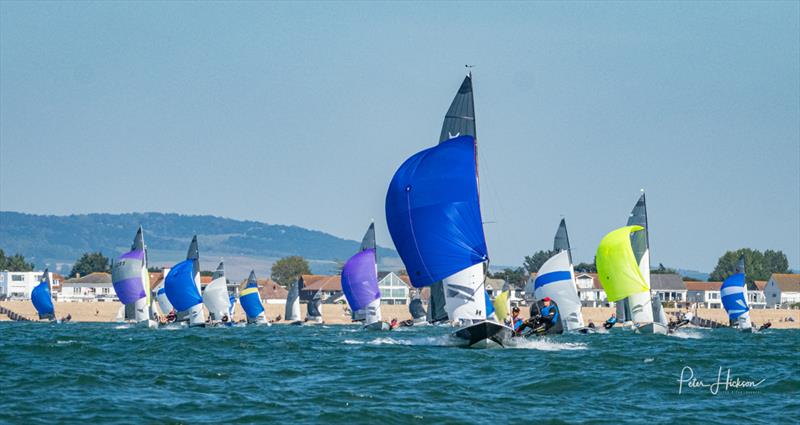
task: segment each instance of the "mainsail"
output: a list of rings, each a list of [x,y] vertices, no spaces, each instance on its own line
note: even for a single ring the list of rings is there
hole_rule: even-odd
[[[721,300],[724,307],[729,316],[731,323],[742,329],[751,329],[752,326],[749,314],[749,307],[747,301],[747,290],[746,286],[744,256],[741,256],[739,260],[734,274],[725,279],[720,289]]]
[[[291,284],[291,285],[287,295],[285,312],[284,319],[287,321],[297,321],[301,320],[300,302],[299,291],[299,283],[296,281]]]
[[[322,317],[321,308],[322,301],[320,291],[319,290],[307,304],[306,320],[322,321]]]
[[[601,241],[596,253],[596,260],[598,276],[607,295],[608,300],[614,302],[636,294],[649,292],[649,286],[642,275],[638,265],[631,245],[630,234],[644,229],[640,226],[627,226],[615,230],[606,235]]]
[[[423,322],[426,317],[426,312],[422,302],[418,295],[414,295],[409,304],[409,312],[414,322]]]
[[[472,77],[469,73],[463,81],[448,110],[445,116],[439,140],[441,142],[446,141],[461,136],[469,136],[476,137],[476,131],[474,105],[472,82]]]
[[[140,322],[151,319],[150,304],[150,285],[146,254],[143,237],[143,230],[141,225],[136,234],[130,251],[118,257],[112,266],[112,280],[115,291],[120,301],[125,307],[125,319]],[[128,312],[133,311],[133,318]]]
[[[255,272],[251,270],[251,272],[248,278],[245,289],[240,292],[239,301],[246,314],[248,324],[249,323],[264,324],[268,322],[267,321],[264,308],[261,302],[260,295],[258,288]]]
[[[534,293],[535,299],[539,300],[549,297],[558,305],[564,327],[568,330],[575,330],[583,327],[583,320],[581,312],[581,302],[577,292],[577,287],[575,282],[574,271],[571,261],[570,247],[566,227],[565,220],[562,218],[554,239],[554,249],[558,252],[548,259],[540,268],[534,281]]]
[[[203,302],[209,312],[211,320],[216,321],[221,320],[223,316],[229,314],[231,306],[230,298],[227,287],[227,280],[225,276],[223,262],[220,262],[216,270],[212,275],[212,281],[207,285],[202,294]]]
[[[343,291],[352,311],[366,310],[365,324],[369,324],[377,322],[381,320],[380,308],[380,291],[378,287],[374,249],[368,249],[358,253],[353,256],[345,263],[341,275],[341,282]]]
[[[429,288],[429,297],[427,315],[427,322],[434,323],[445,321],[448,319],[447,312],[445,308],[445,299],[444,286],[441,280],[432,284]]]
[[[53,304],[51,292],[51,283],[49,269],[45,269],[40,282],[31,292],[31,300],[41,320],[55,320],[54,304]]]
[[[637,293],[632,295],[623,301],[622,312],[627,315],[621,319],[625,321],[631,320],[637,323],[645,323],[654,321],[652,300],[649,292],[650,284],[650,259],[649,232],[645,193],[642,193],[631,212],[627,221],[627,226],[639,226],[643,228],[643,231],[635,232],[630,234],[630,243],[642,276],[648,287],[648,293]]]
[[[375,235],[374,222],[372,222],[365,233],[360,246],[360,252],[371,249],[374,253],[376,268],[376,274],[377,272],[377,249]],[[353,309],[351,305],[351,311],[352,313],[351,317],[353,321],[362,321],[366,322],[367,318],[367,313],[366,309]]]

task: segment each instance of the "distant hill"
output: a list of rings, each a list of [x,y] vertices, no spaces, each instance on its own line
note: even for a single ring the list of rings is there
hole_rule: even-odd
[[[37,215],[0,211],[0,247],[10,254],[19,253],[42,268],[44,264],[73,263],[83,252],[100,251],[111,258],[129,249],[136,230],[140,224],[144,227],[146,244],[157,260],[178,259],[184,255],[193,234],[197,234],[202,258],[204,253],[239,258],[278,258],[289,255],[299,255],[311,260],[329,264],[324,271],[335,269],[335,260],[344,261],[357,251],[360,242],[342,239],[320,231],[306,229],[297,226],[275,225],[252,221],[243,221],[218,217],[155,213],[107,214],[87,214],[63,216]],[[394,250],[380,247],[377,254],[384,264],[400,267],[398,254]]]

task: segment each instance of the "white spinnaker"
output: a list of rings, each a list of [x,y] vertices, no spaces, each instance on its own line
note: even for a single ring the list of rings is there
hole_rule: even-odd
[[[475,321],[486,320],[485,280],[483,263],[479,263],[460,271],[444,279],[443,283],[445,295],[445,306],[450,322],[468,323]]]
[[[541,266],[537,274],[537,279],[546,278],[549,273],[569,272],[569,278],[550,282],[539,286],[539,288],[534,290],[534,295],[536,300],[540,300],[546,297],[550,297],[557,305],[566,330],[572,330],[578,329],[584,326],[581,311],[581,303],[577,291],[574,275],[573,267],[570,263],[568,251],[563,250],[550,258]]]
[[[650,291],[646,291],[632,295],[628,297],[631,313],[632,322],[641,324],[646,323],[650,323],[654,321],[653,314],[653,310]],[[650,274],[649,249],[647,249],[639,262],[639,267],[643,277],[649,289],[650,287]]]
[[[156,297],[159,307],[161,311],[162,315],[168,315],[174,308],[169,300],[166,295],[164,288],[164,280],[156,288]]]
[[[206,287],[202,295],[203,303],[208,310],[212,320],[221,320],[223,316],[227,314],[231,305],[227,287],[226,277],[222,276],[215,279],[208,285]]]
[[[382,320],[381,311],[381,302],[380,298],[378,298],[369,303],[364,310],[365,310],[366,314],[365,319],[365,326]]]
[[[151,293],[149,275],[146,262],[143,262],[141,274],[141,278],[145,294],[145,297],[140,299],[135,302],[135,318],[136,322],[143,322],[151,319],[150,305]]]

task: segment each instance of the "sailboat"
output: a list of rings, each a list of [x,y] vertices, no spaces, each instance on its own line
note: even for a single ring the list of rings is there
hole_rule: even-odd
[[[31,300],[38,314],[40,320],[56,321],[51,292],[51,283],[49,269],[45,269],[40,282],[31,292]]]
[[[416,292],[412,297],[409,303],[409,312],[412,318],[412,323],[414,326],[427,325],[428,323],[427,317],[427,313],[419,296]]]
[[[381,294],[378,286],[376,252],[374,233],[374,223],[371,223],[365,235],[360,252],[352,256],[345,264],[341,273],[341,282],[343,291],[352,311],[365,311],[364,328],[370,330],[390,330],[390,325],[381,319]]]
[[[753,329],[749,313],[749,307],[747,303],[747,291],[745,277],[745,271],[744,256],[741,256],[739,260],[734,274],[725,279],[720,289],[720,294],[722,303],[725,309],[728,314],[731,326],[739,329],[744,332],[753,332]]]
[[[479,204],[474,109],[472,95],[472,76],[468,73],[446,115],[439,144],[413,155],[403,163],[393,176],[386,196],[386,214],[389,231],[408,272],[413,286],[420,288],[442,282],[445,296],[444,308],[450,321],[461,326],[453,335],[466,341],[469,346],[495,344],[504,345],[513,335],[513,329],[487,320],[484,265],[489,261]]]
[[[362,239],[359,251],[360,252],[364,251],[368,249],[374,249],[377,257],[377,254],[375,236],[374,225],[374,221],[373,221],[365,234]],[[364,323],[366,320],[366,316],[367,314],[366,309],[351,309],[351,320],[355,322],[360,322]],[[377,265],[377,259],[376,262]]]
[[[202,295],[203,303],[209,312],[211,324],[217,324],[223,321],[223,317],[228,317],[225,321],[230,322],[231,316],[230,317],[231,302],[227,287],[227,281],[224,270],[224,262],[220,262],[217,268],[212,275],[212,280],[204,289]]]
[[[634,252],[632,234],[643,231],[644,227],[637,225],[623,227],[615,230],[606,235],[601,241],[596,254],[596,260],[598,276],[610,302],[615,302],[626,298],[636,300],[642,299],[641,293],[645,295],[650,305],[650,287],[643,274]],[[652,310],[648,310],[650,314],[650,323],[635,323],[639,331],[645,333],[651,333],[666,334],[668,330],[667,325],[652,321]],[[639,304],[634,304],[633,312]]]
[[[311,300],[307,304],[307,311],[305,321],[304,323],[311,324],[322,324],[323,320],[321,310],[322,301],[321,294],[321,287],[315,294]]]
[[[182,322],[188,322],[188,326],[205,326],[205,317],[203,307],[203,301],[200,291],[199,252],[196,234],[191,241],[186,260],[174,266],[167,275],[164,282],[164,289],[166,297],[177,312],[177,321]]]
[[[287,295],[285,313],[283,319],[293,325],[302,325],[301,316],[300,304],[299,283],[296,279],[291,285]]]
[[[146,252],[143,237],[143,228],[139,226],[130,251],[117,258],[112,265],[112,282],[117,296],[124,307],[124,320],[146,325],[151,328],[158,327],[151,311],[151,294]]]
[[[270,326],[265,314],[265,310],[261,302],[260,295],[258,288],[256,276],[252,269],[247,281],[245,289],[241,290],[239,296],[239,301],[246,314],[247,322],[249,324]]]
[[[558,306],[563,328],[569,331],[578,331],[584,328],[583,318],[581,312],[581,302],[577,291],[569,241],[565,220],[563,218],[560,223],[554,239],[554,250],[556,254],[549,258],[540,268],[533,286],[535,300],[541,300],[547,297],[551,298]]]

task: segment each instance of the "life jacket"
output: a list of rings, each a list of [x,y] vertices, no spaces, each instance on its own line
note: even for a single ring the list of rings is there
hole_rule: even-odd
[[[543,307],[541,310],[541,316],[543,317],[547,317],[550,315],[551,311],[554,311],[554,315],[550,321],[551,325],[553,325],[559,322],[559,312],[557,307],[553,304],[549,305],[551,306]]]
[[[519,329],[519,328],[524,322],[521,318],[517,317],[516,319],[512,318],[512,322],[513,328],[515,331]]]
[[[615,324],[617,322],[617,318],[612,316],[607,321],[607,323],[611,324]]]

